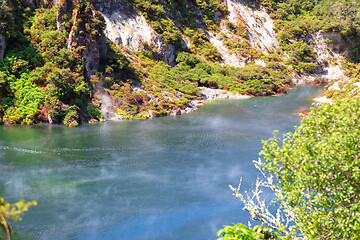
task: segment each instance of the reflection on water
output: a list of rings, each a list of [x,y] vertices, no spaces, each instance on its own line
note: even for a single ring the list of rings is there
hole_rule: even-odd
[[[197,112],[187,115],[135,121],[112,122],[82,126],[75,129],[52,125],[0,127],[0,195],[5,196],[8,201],[15,201],[22,198],[38,201],[38,206],[32,207],[15,229],[19,232],[19,239],[216,239],[215,233],[222,225],[240,222],[247,223],[249,215],[242,210],[240,202],[233,197],[228,185],[237,185],[240,177],[243,177],[243,189],[250,188],[258,174],[252,163],[261,149],[261,140],[271,137],[273,130],[279,129],[282,133],[293,130],[293,126],[299,123],[299,119],[293,113],[311,105],[312,97],[320,94],[322,88],[306,86],[294,88],[290,94],[278,97],[255,98],[247,100],[229,100],[215,101],[202,107]]]

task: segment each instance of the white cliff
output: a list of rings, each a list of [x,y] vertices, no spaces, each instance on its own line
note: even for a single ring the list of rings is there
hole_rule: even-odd
[[[347,78],[343,73],[341,65],[344,58],[344,53],[339,53],[338,49],[334,49],[338,44],[334,45],[333,42],[341,42],[341,35],[337,33],[325,33],[321,31],[316,33],[309,36],[309,39],[315,43],[313,48],[317,54],[316,60],[319,65],[320,69],[314,73],[313,76],[314,77],[320,76],[329,80],[334,80],[343,78]]]
[[[225,20],[228,20],[234,24],[240,24],[245,26],[247,30],[247,37],[252,47],[265,54],[266,54],[270,51],[278,50],[280,48],[273,29],[273,21],[266,12],[263,6],[251,6],[252,2],[248,1],[232,0],[226,0],[226,3],[229,14]],[[225,46],[221,36],[223,34],[228,35],[228,30],[225,24],[220,23],[220,28],[221,32],[217,34],[208,33],[211,42],[217,49],[221,55],[223,60],[222,63],[228,65],[236,67],[242,67],[252,62],[259,64],[264,66],[264,62],[260,59],[256,58],[255,59],[250,56],[240,56],[234,53]]]
[[[279,48],[279,44],[275,37],[275,34],[273,30],[273,21],[270,17],[266,12],[265,8],[261,5],[257,6],[253,2],[249,1],[237,0],[226,0],[227,6],[229,13],[229,21],[235,24],[239,21],[243,20],[247,27],[248,31],[249,41],[254,48],[256,48],[264,53],[267,53],[269,49],[274,50]]]
[[[219,39],[219,35],[213,35],[213,34],[209,32],[208,34],[209,36],[210,43],[215,46],[221,55],[221,56],[223,60],[223,64],[235,67],[244,67],[246,64],[244,60],[240,58],[235,54],[230,52],[228,48],[226,47],[221,39]]]
[[[144,16],[137,14],[126,2],[120,1],[104,2],[98,1],[97,7],[104,17],[106,26],[104,32],[105,36],[111,41],[116,44],[128,48],[133,51],[143,51],[145,45],[149,46],[152,48],[156,48],[158,53],[162,56],[164,62],[170,65],[174,65],[175,61],[175,48],[169,44],[165,44],[148,22],[146,20]]]

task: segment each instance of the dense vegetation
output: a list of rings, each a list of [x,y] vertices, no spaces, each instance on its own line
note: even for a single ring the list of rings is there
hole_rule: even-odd
[[[314,54],[310,47],[313,43],[306,40],[306,38],[309,34],[317,32],[321,30],[328,33],[334,32],[342,35],[342,41],[335,43],[349,50],[348,59],[359,62],[360,58],[360,54],[359,49],[360,45],[358,39],[360,35],[360,1],[336,0],[322,0],[316,1],[302,0],[298,1],[292,0],[260,0],[266,8],[272,18],[277,19],[276,27],[279,32],[277,38],[283,50],[287,52],[290,57],[288,62],[292,64],[296,71],[310,72],[317,66],[313,64]]]
[[[11,124],[14,123],[26,123],[28,124],[46,121],[50,118],[55,122],[60,122],[71,115],[74,116],[78,114],[75,109],[79,109],[85,105],[89,91],[89,87],[83,75],[83,67],[81,63],[81,59],[77,57],[67,48],[67,31],[57,30],[56,23],[57,7],[32,9],[29,8],[23,9],[19,3],[13,10],[8,6],[4,9],[8,9],[8,17],[14,25],[9,29],[5,26],[8,44],[6,53],[4,58],[0,63],[1,89],[1,98],[0,115],[3,122]]]
[[[333,105],[325,104],[311,111],[309,115],[303,119],[301,124],[294,132],[286,135],[281,139],[275,137],[265,142],[262,154],[267,161],[263,167],[267,172],[277,175],[277,186],[287,198],[280,200],[286,202],[295,216],[296,229],[294,229],[297,233],[309,239],[357,239],[360,235],[360,188],[359,184],[360,170],[359,155],[360,157],[359,141],[360,131],[359,127],[360,107],[360,99],[357,97],[336,101]]]
[[[266,161],[255,161],[256,166],[264,176],[264,180],[258,180],[253,195],[244,196],[240,191],[240,187],[232,189],[245,205],[245,209],[250,213],[252,219],[261,221],[278,232],[277,239],[358,239],[360,235],[360,187],[359,182],[360,172],[359,151],[360,137],[359,121],[360,113],[360,97],[359,92],[354,96],[348,95],[347,98],[333,99],[333,104],[324,104],[312,109],[308,115],[302,119],[300,126],[296,127],[295,132],[286,134],[280,138],[276,136],[264,142],[263,150],[261,154]],[[223,239],[257,239],[256,233],[261,230],[247,228],[249,238],[239,238],[240,234],[239,227],[235,225],[226,227],[219,231]],[[260,199],[265,188],[271,189],[276,197],[275,212],[267,207],[267,201]]]
[[[100,120],[104,118],[100,110],[102,89],[114,100],[113,111],[124,119],[144,118],[178,113],[188,107],[191,100],[201,99],[200,87],[220,88],[226,91],[255,95],[269,95],[286,92],[291,82],[289,70],[282,64],[281,56],[274,54],[262,57],[267,63],[265,67],[253,64],[249,65],[244,68],[236,68],[220,65],[221,57],[216,48],[209,42],[209,38],[203,29],[215,32],[219,31],[215,13],[219,13],[222,18],[227,14],[226,6],[218,0],[208,1],[129,1],[138,12],[144,15],[166,44],[173,44],[177,50],[176,66],[172,68],[161,62],[157,52],[145,42],[143,52],[133,52],[104,40],[103,35],[104,21],[101,15],[89,0],[81,1],[60,1],[56,6],[51,3],[36,3],[28,5],[20,0],[17,4],[1,3],[0,17],[2,22],[0,33],[5,35],[7,44],[4,58],[0,63],[0,122],[8,124],[24,123],[31,124],[44,122],[61,123],[71,126],[76,126],[82,122]],[[246,41],[246,32],[242,26],[228,24],[234,36],[239,35],[239,44],[234,44],[233,51],[239,51],[244,55],[251,54],[261,57]],[[101,48],[102,42],[106,49],[104,54],[99,53],[99,60],[91,59],[94,55],[88,54],[94,49]],[[185,36],[191,43],[190,49],[184,49],[182,42]],[[175,23],[176,16],[180,18],[181,25]],[[197,21],[202,23],[202,26],[196,25]],[[231,46],[229,38],[226,43]]]
[[[341,63],[345,69],[345,78],[331,81],[325,91],[325,95],[331,99],[332,104],[323,104],[304,115],[301,125],[296,128],[294,133],[289,133],[281,137],[276,136],[263,142],[264,148],[261,154],[265,161],[255,161],[255,165],[263,174],[264,178],[257,181],[253,195],[244,196],[240,191],[240,187],[232,189],[245,205],[244,209],[250,213],[252,219],[261,221],[279,233],[276,239],[358,239],[360,235],[360,211],[359,158],[360,154],[359,145],[360,134],[359,125],[360,109],[359,66],[359,43],[358,39],[360,34],[360,8],[359,1],[331,0],[314,1],[272,0],[261,0],[273,18],[277,19],[276,25],[278,32],[277,37],[282,48],[289,56],[287,62],[296,72],[310,72],[315,68],[314,59],[315,55],[311,47],[313,43],[307,39],[309,35],[318,31],[331,32],[341,35],[342,41],[337,43],[342,50],[347,49],[348,53],[347,58]],[[219,232],[222,239],[258,239],[257,230],[249,228],[240,231],[239,226],[227,226]],[[262,188],[267,188],[274,192],[276,196],[275,202],[276,214],[268,208],[265,200],[261,198]],[[337,88],[331,87],[336,82]]]
[[[226,240],[230,239],[235,240],[257,240],[276,239],[279,235],[271,229],[265,228],[261,225],[256,226],[252,228],[251,228],[240,223],[233,226],[225,226],[223,229],[219,230],[217,234],[220,237],[216,240]]]

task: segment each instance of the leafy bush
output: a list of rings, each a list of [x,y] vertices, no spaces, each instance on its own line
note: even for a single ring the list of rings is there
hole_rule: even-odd
[[[270,239],[274,240],[278,238],[278,234],[272,231],[271,229],[263,228],[263,226],[255,226],[254,228],[248,227],[240,223],[239,224],[232,226],[226,226],[222,229],[217,232],[217,236],[219,236],[218,240],[261,240]]]
[[[360,188],[359,184],[360,172],[360,150],[359,146],[360,132],[359,126],[360,112],[360,101],[359,96],[351,99],[336,100],[334,104],[325,104],[316,109],[312,109],[308,116],[303,118],[300,126],[296,128],[295,133],[288,133],[281,139],[274,137],[264,143],[264,149],[261,153],[267,161],[262,167],[269,173],[274,174],[277,178],[276,186],[284,198],[278,200],[282,206],[287,205],[294,215],[295,226],[298,233],[309,239],[356,239],[360,237]]]
[[[175,67],[171,71],[179,75],[184,79],[193,82],[197,82],[199,86],[222,88],[233,92],[237,92],[242,94],[263,95],[269,95],[284,92],[286,92],[286,87],[290,82],[290,78],[288,72],[281,65],[271,66],[276,69],[273,69],[254,64],[247,65],[243,68],[237,68],[226,66],[221,66],[218,64],[209,64],[199,58],[188,53],[180,53],[176,60],[180,63]]]
[[[102,113],[95,105],[91,104],[90,103],[87,107],[87,112],[93,117],[97,119],[104,119],[104,117]]]
[[[186,28],[184,33],[190,38],[191,42],[190,50],[195,54],[199,54],[205,57],[207,60],[215,62],[219,62],[221,60],[221,56],[218,51],[216,47],[212,45],[209,41],[209,38],[205,33],[203,29],[199,28],[195,30],[188,28]]]
[[[68,126],[71,127],[76,127],[78,126],[78,122],[77,121],[79,117],[79,107],[75,106],[77,105],[71,105],[73,106],[69,106],[66,110],[66,114],[63,121],[63,124]]]
[[[67,49],[67,42],[69,33],[63,30],[57,30],[57,24],[56,20],[59,9],[59,5],[46,7],[40,7],[33,11],[28,10],[31,8],[22,8],[22,3],[19,2],[11,7],[8,6],[3,10],[10,9],[13,14],[13,18],[6,19],[7,23],[11,24],[14,34],[18,37],[13,41],[9,40],[4,60],[0,62],[1,80],[1,99],[0,115],[2,122],[11,123],[23,123],[30,124],[47,121],[50,117],[54,122],[62,122],[65,115],[64,105],[76,105],[81,108],[89,95],[89,89],[86,80],[83,76],[83,70],[80,58],[76,58],[74,54]],[[12,38],[11,33],[9,38]]]
[[[4,198],[0,197],[0,239],[2,239],[2,235],[4,234],[6,235],[8,240],[12,239],[11,238],[11,233],[9,223],[8,221],[11,220],[15,222],[20,221],[22,216],[24,212],[28,211],[28,208],[32,206],[37,205],[36,201],[25,202],[23,199],[18,202],[11,204],[5,201]]]
[[[166,20],[164,6],[157,0],[147,0],[143,1],[137,0],[130,0],[128,1],[135,6],[139,10],[140,10],[147,20],[151,22],[151,24],[155,31],[157,31],[166,43],[168,43],[176,45],[180,45],[181,33],[176,27],[173,21],[169,19],[170,20]]]
[[[288,45],[286,49],[289,51],[289,57],[288,62],[295,66],[295,70],[299,72],[300,71],[306,72],[308,73],[312,71],[318,65],[314,62],[316,54],[315,51],[311,49],[311,47],[305,43],[297,42],[290,45]]]

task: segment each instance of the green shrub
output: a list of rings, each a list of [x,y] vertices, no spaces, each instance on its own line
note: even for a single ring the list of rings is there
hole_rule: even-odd
[[[226,226],[222,229],[221,229],[217,232],[218,240],[261,240],[270,239],[274,240],[278,238],[278,234],[276,233],[272,230],[259,225],[252,228],[239,223],[239,224],[232,226]]]
[[[11,204],[5,201],[4,198],[0,197],[0,239],[2,239],[2,233],[7,236],[7,239],[10,240],[11,238],[11,231],[9,223],[9,219],[15,222],[20,221],[23,214],[27,211],[29,207],[38,205],[36,201],[25,202],[24,200],[21,200],[15,203]]]
[[[91,104],[90,103],[87,107],[87,112],[93,117],[99,120],[102,119],[103,121],[104,117],[102,113],[95,105]]]
[[[73,106],[69,106],[66,110],[66,114],[63,121],[63,124],[71,127],[75,127],[78,126],[78,122],[77,121],[79,118],[79,107],[75,106],[77,105],[71,105]]]
[[[360,235],[360,189],[359,185],[360,171],[360,150],[359,146],[360,132],[359,124],[360,114],[360,101],[359,97],[345,99],[333,100],[335,104],[323,104],[317,109],[312,109],[308,116],[303,118],[300,126],[296,128],[294,133],[288,133],[282,138],[274,137],[264,143],[264,149],[261,153],[267,162],[262,166],[267,172],[276,176],[276,187],[283,198],[277,199],[282,206],[288,206],[294,216],[296,231],[307,239],[358,239]]]
[[[314,50],[308,45],[305,43],[300,42],[296,42],[286,47],[289,53],[289,58],[287,62],[293,65],[295,69],[295,71],[300,72],[300,71],[304,72],[309,73],[316,68],[317,64],[313,61],[315,61],[316,54]]]
[[[134,119],[134,116],[130,114],[129,114],[125,111],[121,109],[118,108],[117,111],[117,115],[121,116],[124,120],[130,120]]]

